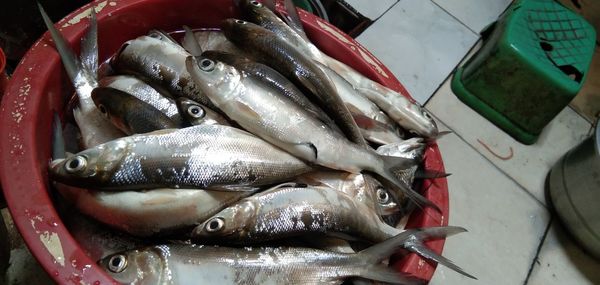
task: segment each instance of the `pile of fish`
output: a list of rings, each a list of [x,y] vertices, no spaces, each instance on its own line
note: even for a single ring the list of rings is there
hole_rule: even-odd
[[[360,284],[370,280],[400,284],[417,284],[421,281],[395,271],[381,262],[400,249],[415,253],[472,277],[450,261],[427,248],[422,241],[443,238],[466,230],[452,226],[402,230],[402,222],[413,207],[438,207],[412,189],[422,178],[438,177],[445,174],[421,169],[426,143],[439,135],[435,122],[421,107],[399,94],[365,77],[346,65],[324,54],[309,41],[293,13],[276,13],[257,1],[242,0],[238,5],[245,20],[225,19],[219,29],[194,31],[187,28],[181,44],[166,33],[156,30],[126,42],[110,60],[99,67],[95,13],[92,8],[89,30],[82,41],[81,54],[78,58],[39,6],[76,93],[71,111],[79,138],[76,154],[65,152],[66,138],[60,119],[55,115],[53,154],[48,173],[62,197],[82,213],[122,233],[158,242],[104,256],[98,263],[117,281],[129,284],[262,284],[336,284],[348,279]]]

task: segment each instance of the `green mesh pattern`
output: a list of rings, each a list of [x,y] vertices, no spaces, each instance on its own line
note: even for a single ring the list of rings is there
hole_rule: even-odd
[[[526,57],[549,66],[572,66],[584,75],[590,63],[595,44],[595,33],[592,27],[580,16],[553,0],[522,0],[514,4],[520,6],[512,15],[509,31],[509,42]],[[557,76],[565,76],[559,68],[547,69]]]

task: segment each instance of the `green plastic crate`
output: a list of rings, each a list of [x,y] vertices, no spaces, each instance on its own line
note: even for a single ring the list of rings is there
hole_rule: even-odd
[[[497,22],[482,32],[484,42],[481,50],[462,67],[457,69],[452,80],[452,89],[458,98],[519,141],[526,144],[533,144],[543,129],[573,98],[581,88],[590,65],[595,46],[595,30],[580,16],[553,0],[523,0],[514,2]]]

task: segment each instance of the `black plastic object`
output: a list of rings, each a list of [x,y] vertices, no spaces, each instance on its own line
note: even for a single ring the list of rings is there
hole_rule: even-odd
[[[320,1],[326,12],[330,23],[337,27],[353,38],[355,38],[362,33],[365,29],[371,25],[373,21],[361,14],[350,5],[342,0],[314,0],[316,1]],[[321,17],[318,13],[318,9],[313,6],[316,15]]]

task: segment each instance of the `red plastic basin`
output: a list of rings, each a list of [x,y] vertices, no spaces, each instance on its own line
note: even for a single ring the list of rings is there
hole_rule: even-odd
[[[27,53],[11,78],[2,103],[2,115],[0,150],[1,163],[0,177],[7,202],[16,225],[32,253],[55,281],[64,284],[110,284],[115,282],[86,255],[84,250],[70,234],[57,213],[50,199],[47,167],[51,151],[51,125],[53,109],[63,114],[66,98],[73,90],[47,32]],[[154,28],[170,31],[179,30],[183,24],[194,28],[217,27],[222,19],[239,15],[231,0],[109,0],[95,3],[98,9],[100,60],[106,59],[117,50],[123,42],[144,34]],[[355,41],[332,26],[309,14],[300,12],[307,33],[313,42],[326,53],[348,64],[369,77],[409,97],[408,93],[388,69]],[[410,218],[408,227],[422,227],[448,225],[448,199],[447,184],[444,178],[424,182],[424,195],[442,209],[442,215],[431,209],[415,212]],[[90,5],[86,5],[72,13],[56,25],[77,52],[79,49],[79,41],[87,28]],[[430,279],[436,267],[413,254],[396,261],[393,266],[398,270],[426,280]],[[439,150],[435,144],[427,148],[425,165],[427,169],[444,170]],[[444,240],[428,242],[431,248],[438,252],[442,251]]]

